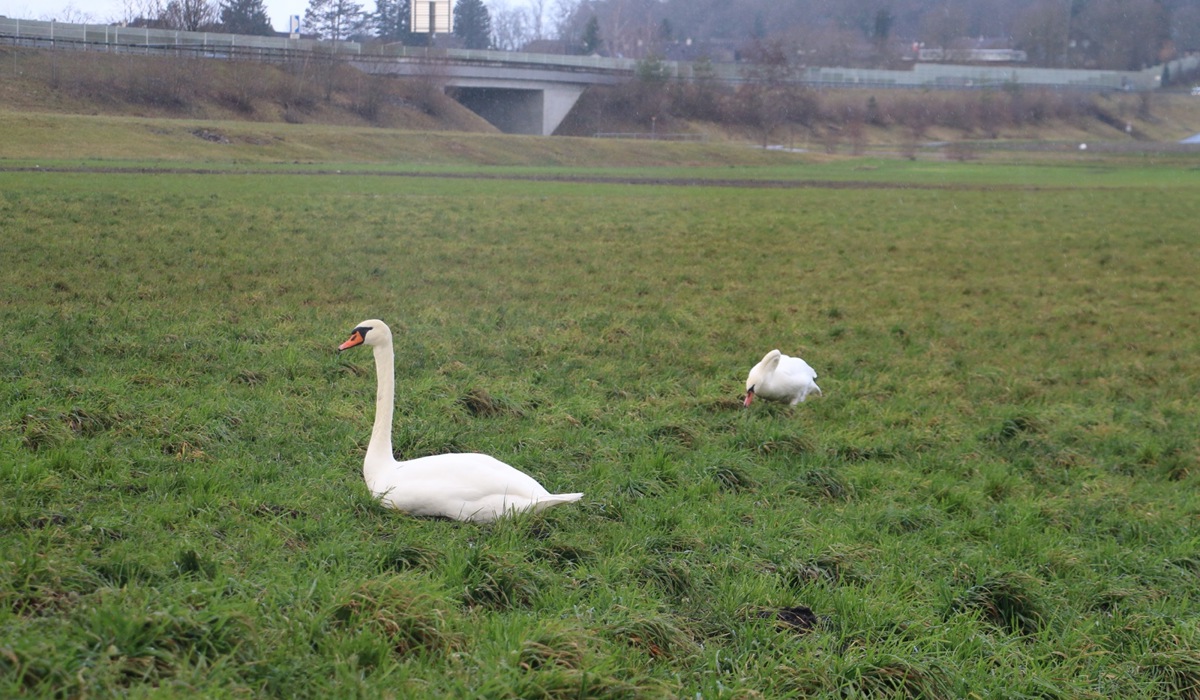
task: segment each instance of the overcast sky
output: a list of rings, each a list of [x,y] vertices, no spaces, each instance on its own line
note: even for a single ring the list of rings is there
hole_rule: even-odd
[[[43,20],[57,19],[65,21],[69,17],[74,20],[83,17],[93,23],[106,23],[122,16],[121,8],[129,4],[123,0],[0,0],[0,14],[12,18]],[[287,31],[288,19],[290,15],[303,15],[309,0],[265,0],[264,5],[274,28],[278,31]],[[373,11],[375,7],[374,0],[359,0],[366,10]],[[486,0],[485,4],[491,9],[504,6],[504,2]]]

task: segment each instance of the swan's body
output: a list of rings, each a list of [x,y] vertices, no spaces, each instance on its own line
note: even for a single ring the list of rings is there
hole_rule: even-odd
[[[813,368],[801,358],[783,355],[777,348],[765,355],[763,359],[751,369],[746,382],[746,397],[743,405],[749,406],[756,395],[766,400],[785,401],[793,405],[805,401],[808,395],[814,392],[818,395],[823,395],[815,381],[817,374]]]
[[[377,393],[375,419],[363,466],[363,475],[370,492],[386,506],[420,516],[437,516],[467,521],[487,522],[513,512],[538,511],[559,504],[579,500],[583,493],[552,494],[530,476],[490,456],[476,453],[436,455],[403,461],[394,460],[391,440],[394,403],[394,360],[391,330],[381,320],[367,320],[355,328],[349,340],[338,347],[341,351],[360,344],[373,347],[377,373]]]

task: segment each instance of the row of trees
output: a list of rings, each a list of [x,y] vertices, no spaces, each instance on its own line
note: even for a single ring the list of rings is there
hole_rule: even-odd
[[[995,46],[1024,50],[1034,66],[1137,70],[1189,51],[1200,51],[1200,0],[789,0],[510,0],[491,13],[481,0],[458,0],[456,7],[465,13],[455,29],[471,46],[518,50],[537,40],[554,40],[566,51],[642,58],[672,54],[689,59],[705,56],[741,57],[745,46],[766,40],[782,42],[796,63],[882,67],[894,64],[915,45],[948,49]]]
[[[271,36],[277,33],[269,18],[263,0],[128,0],[120,16],[110,20],[130,25],[189,31],[209,31],[251,35]],[[309,0],[302,25],[304,33],[335,41],[343,40],[401,42],[412,45],[424,44],[429,37],[412,33],[410,25],[412,0],[376,0],[374,11],[368,11],[362,3],[351,0]],[[490,14],[483,0],[458,0],[454,4],[455,34],[461,38],[468,48],[490,48],[494,44]],[[93,19],[69,7],[54,18],[71,22],[87,22]]]
[[[605,52],[639,58],[684,44],[739,47],[752,40],[784,40],[800,60],[812,64],[876,67],[891,64],[903,50],[916,44],[951,49],[977,45],[984,41],[1026,51],[1031,65],[1054,67],[1087,67],[1134,70],[1187,51],[1200,51],[1200,0],[793,0],[781,3],[775,0],[559,0],[547,15],[554,20],[547,25],[558,34],[553,37],[579,47],[588,22],[598,22]],[[543,0],[530,0],[529,9],[505,9],[501,28],[520,24],[508,15],[535,17],[544,15]],[[528,31],[526,38],[547,38]]]
[[[588,20],[597,19],[607,52],[639,58],[684,44],[740,47],[753,40],[783,40],[800,62],[822,65],[886,66],[915,45],[948,49],[987,46],[1026,50],[1031,65],[1136,70],[1186,51],[1200,51],[1200,0],[789,0],[559,0],[553,15],[562,39],[578,41]]]
[[[108,18],[104,21],[132,26],[140,26],[187,31],[208,31],[252,35],[270,36],[276,34],[262,0],[165,0],[125,0],[117,16]],[[89,23],[97,20],[69,5],[63,10],[51,18],[66,22]]]
[[[454,0],[455,33],[467,47],[519,50],[538,40],[553,40],[565,51],[631,57],[740,58],[744,46],[762,40],[780,41],[795,63],[876,67],[892,65],[914,46],[960,49],[987,44],[1026,51],[1030,65],[1136,70],[1188,51],[1200,51],[1200,0],[788,0],[503,0],[487,0]],[[120,21],[193,31],[206,30],[253,34],[273,34],[262,0],[127,0]],[[409,31],[411,0],[375,0],[371,9],[358,0],[310,0],[305,15],[305,31],[332,40],[382,41],[421,44],[428,38]],[[59,16],[64,22],[90,18]]]
[[[429,40],[427,35],[411,32],[411,0],[377,0],[374,12],[366,10],[363,4],[350,0],[309,0],[304,23],[306,31],[318,34],[321,38],[337,41],[341,40],[399,42],[410,45],[423,45]],[[453,3],[454,34],[462,40],[466,48],[477,49],[491,48],[493,44],[490,12],[482,0],[458,0]]]

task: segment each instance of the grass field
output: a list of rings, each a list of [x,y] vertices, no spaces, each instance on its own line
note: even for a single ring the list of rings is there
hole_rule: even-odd
[[[366,173],[0,172],[0,697],[344,697],[619,698],[664,697],[1156,698],[1200,696],[1200,402],[1199,163],[1180,157],[1153,162],[1069,159],[1053,164],[868,161],[746,163],[738,178],[851,183],[838,186],[735,186],[724,169],[666,168],[660,176],[722,179],[721,186],[382,176]],[[583,502],[486,526],[427,520],[385,510],[370,500],[360,474],[376,386],[370,355],[333,351],[360,319],[383,317],[397,334],[396,449],[404,456],[483,450],[536,476],[552,491],[585,491]],[[815,366],[824,395],[794,408],[739,402],[747,369],[774,346]],[[531,163],[540,175],[604,175]]]

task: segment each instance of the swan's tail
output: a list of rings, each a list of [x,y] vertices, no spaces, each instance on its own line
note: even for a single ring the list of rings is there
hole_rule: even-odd
[[[583,497],[584,493],[571,493],[569,494],[550,494],[544,497],[539,498],[532,506],[532,511],[537,512],[561,504],[577,501]]]

